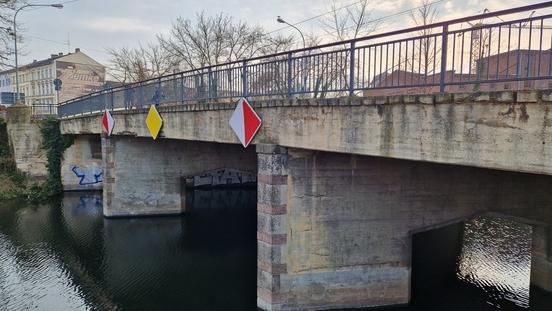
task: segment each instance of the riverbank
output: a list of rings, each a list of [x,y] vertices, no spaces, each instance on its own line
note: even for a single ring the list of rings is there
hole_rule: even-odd
[[[47,165],[48,174],[46,180],[39,180],[22,172],[17,168],[14,156],[13,147],[10,141],[7,128],[7,124],[4,119],[0,119],[0,200],[20,199],[24,199],[33,201],[46,199],[54,195],[60,194],[62,190],[60,168],[62,152],[71,145],[72,141],[62,136],[59,130],[59,121],[54,119],[47,119],[40,122],[40,130],[42,138],[41,148],[45,153],[48,160]]]

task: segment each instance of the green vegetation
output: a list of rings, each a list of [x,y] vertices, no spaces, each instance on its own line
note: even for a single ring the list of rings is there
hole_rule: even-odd
[[[59,126],[59,120],[53,118],[49,118],[42,122],[41,131],[43,140],[42,147],[47,153],[47,161],[48,177],[44,186],[42,187],[44,192],[43,196],[50,196],[58,194],[62,192],[61,172],[60,168],[61,164],[61,158],[65,150],[72,145],[73,139],[65,137],[61,134]]]
[[[60,168],[62,152],[72,144],[72,139],[67,138],[62,136],[59,129],[59,121],[53,118],[42,121],[41,132],[43,140],[42,144],[42,148],[46,151],[48,163],[47,162],[48,174],[46,182],[41,183],[30,180],[21,172],[16,167],[8,136],[6,120],[0,119],[0,200],[20,198],[25,198],[29,200],[41,200],[58,194],[62,191],[61,176]]]

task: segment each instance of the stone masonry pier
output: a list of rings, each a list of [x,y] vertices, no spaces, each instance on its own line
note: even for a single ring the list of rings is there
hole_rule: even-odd
[[[552,195],[549,190],[552,185],[552,177],[483,169],[289,148],[270,145],[258,145],[258,305],[265,310],[315,310],[406,304],[410,301],[412,234],[457,222],[480,213],[492,211],[502,213],[521,212],[552,206]],[[540,282],[544,287],[551,278],[550,271],[544,263],[538,266],[545,270]]]

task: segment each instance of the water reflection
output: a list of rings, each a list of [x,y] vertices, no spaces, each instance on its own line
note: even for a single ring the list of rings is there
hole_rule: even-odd
[[[126,219],[103,219],[101,212],[101,194],[67,193],[61,201],[39,206],[25,205],[20,202],[0,207],[0,310],[40,309],[39,310],[166,310],[177,308],[193,310],[223,310],[230,306],[239,310],[256,310],[256,215],[255,210],[256,190],[211,190],[209,204],[202,205],[204,193],[190,196],[191,212],[184,217],[157,217]]]
[[[186,199],[191,211],[186,216],[124,219],[103,219],[101,195],[97,193],[68,193],[61,199],[48,204],[36,205],[13,202],[0,204],[0,310],[175,310],[256,310],[256,190],[196,190]],[[552,231],[521,224],[507,219],[487,216],[437,230],[416,235],[413,245],[412,305],[399,310],[551,310],[552,295],[530,284],[531,253],[539,255],[539,273],[552,276],[552,261],[547,249],[552,241]]]
[[[457,275],[459,279],[476,286],[487,293],[487,303],[500,308],[502,300],[512,301],[515,305],[525,308],[529,307],[532,232],[531,226],[505,219],[486,217],[481,216],[465,223],[464,230],[464,237],[462,250],[459,259]]]

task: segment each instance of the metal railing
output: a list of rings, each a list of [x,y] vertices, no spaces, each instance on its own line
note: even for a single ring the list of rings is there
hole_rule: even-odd
[[[200,68],[160,77],[90,94],[62,103],[58,111],[61,118],[97,112],[107,108],[114,110],[142,108],[152,104],[202,102],[243,97],[263,99],[299,97],[314,98],[365,95],[419,94],[439,92],[461,92],[494,90],[551,89],[552,85],[552,22],[552,14],[533,16],[533,10],[552,8],[552,1],[537,4],[488,13],[354,39]],[[511,21],[500,17],[510,15]]]
[[[32,104],[31,107],[31,113],[34,118],[41,118],[54,117],[58,115],[58,106],[54,104]]]

